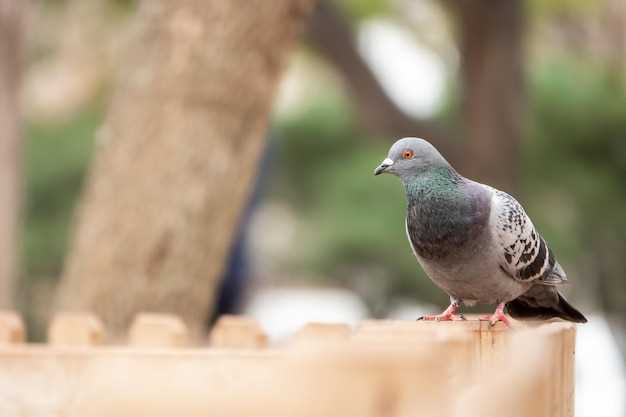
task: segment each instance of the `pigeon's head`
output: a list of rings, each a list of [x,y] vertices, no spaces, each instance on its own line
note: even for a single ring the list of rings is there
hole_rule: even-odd
[[[418,138],[408,137],[396,141],[389,150],[388,155],[374,171],[374,175],[378,175],[384,173],[390,173],[404,179],[412,177],[431,168],[438,167],[449,166],[448,162],[444,159],[434,146],[425,140]]]

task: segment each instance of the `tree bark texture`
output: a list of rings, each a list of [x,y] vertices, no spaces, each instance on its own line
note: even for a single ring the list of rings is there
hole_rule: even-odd
[[[511,192],[517,190],[521,139],[525,102],[523,91],[523,42],[525,6],[523,0],[460,0],[449,2],[457,13],[460,41],[462,89],[463,135],[466,143],[466,175]]]
[[[97,139],[99,145],[89,181],[83,195],[72,249],[68,258],[58,297],[58,309],[93,311],[102,318],[115,337],[125,330],[134,314],[140,311],[159,311],[179,314],[195,332],[200,330],[212,307],[214,297],[242,210],[246,203],[262,150],[274,93],[299,29],[312,6],[313,0],[144,0],[139,7],[137,37],[125,62],[108,117]]]
[[[19,211],[21,199],[21,168],[22,146],[20,130],[20,114],[19,91],[21,64],[21,27],[23,2],[12,0],[0,0],[0,308],[7,308],[12,306],[17,271]]]

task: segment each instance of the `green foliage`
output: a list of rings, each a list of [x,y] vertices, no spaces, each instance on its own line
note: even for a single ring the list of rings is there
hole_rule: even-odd
[[[564,195],[575,204],[581,219],[592,219],[597,226],[604,225],[613,233],[624,233],[618,228],[608,226],[624,225],[624,211],[626,207],[626,188],[623,183],[626,173],[626,88],[609,75],[593,69],[585,69],[580,65],[551,65],[539,72],[533,83],[532,95],[533,123],[531,130],[532,137],[527,146],[526,163],[527,183],[535,190],[550,193],[555,192],[553,187],[547,187],[557,181],[563,188],[556,192]]]
[[[597,0],[593,1],[583,0],[531,0],[529,3],[529,7],[531,14],[538,18],[542,18],[551,17],[557,15],[586,15],[595,13],[601,10],[606,0]]]
[[[89,108],[70,120],[54,125],[47,124],[29,125],[26,130],[25,168],[26,172],[25,230],[23,256],[23,271],[28,280],[38,277],[56,276],[60,273],[63,257],[66,250],[70,223],[73,211],[90,158],[94,133],[101,120],[100,108]]]
[[[586,66],[578,62],[564,62],[541,68],[533,78],[531,88],[532,123],[525,153],[526,195],[532,205],[533,213],[554,246],[562,250],[567,259],[577,264],[588,263],[585,269],[593,271],[600,287],[605,287],[605,302],[613,306],[624,305],[623,256],[626,251],[626,192],[626,89],[620,78],[623,74],[615,74],[601,68]]]
[[[348,15],[354,19],[359,20],[387,14],[391,11],[392,6],[390,0],[341,0],[340,3],[341,8],[345,10]]]
[[[356,133],[354,128],[352,115],[346,109],[346,103],[339,98],[332,98],[328,97],[313,104],[300,113],[285,121],[279,127],[280,135],[288,140],[280,141],[279,159],[275,165],[277,188],[298,206],[305,208],[316,198],[315,191],[321,188],[319,175],[326,169],[326,164],[332,162],[338,154],[348,155]]]

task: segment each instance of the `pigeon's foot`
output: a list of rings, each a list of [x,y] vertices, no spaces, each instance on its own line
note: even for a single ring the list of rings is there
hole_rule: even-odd
[[[490,326],[495,326],[499,321],[504,323],[505,327],[510,327],[510,323],[504,312],[505,303],[500,303],[497,307],[494,313],[490,315],[485,315],[480,317],[480,320],[485,320],[489,321]]]
[[[418,321],[422,320],[427,321],[453,321],[466,320],[466,319],[463,314],[452,314],[440,313],[442,314],[432,315],[426,315],[422,316],[417,319]]]
[[[443,313],[435,315],[425,315],[418,318],[417,320],[432,321],[447,321],[462,320],[466,320],[463,314],[459,313],[460,303],[452,303]]]

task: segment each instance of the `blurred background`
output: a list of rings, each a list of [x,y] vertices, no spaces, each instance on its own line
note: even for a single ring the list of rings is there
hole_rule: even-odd
[[[31,340],[42,340],[50,313],[63,309],[95,310],[113,330],[122,332],[135,311],[167,311],[181,314],[192,327],[203,329],[222,313],[243,313],[255,316],[277,341],[310,320],[355,323],[367,317],[410,319],[443,309],[448,298],[423,275],[412,254],[404,233],[404,196],[396,178],[371,176],[395,139],[415,135],[432,141],[462,174],[501,188],[519,198],[570,276],[564,293],[592,319],[579,329],[577,406],[578,416],[624,416],[624,374],[626,309],[626,3],[621,0],[338,0],[298,1],[297,14],[276,2],[275,11],[256,10],[240,1],[221,7],[221,0],[177,3],[124,0],[0,0],[0,301],[26,315]]]

